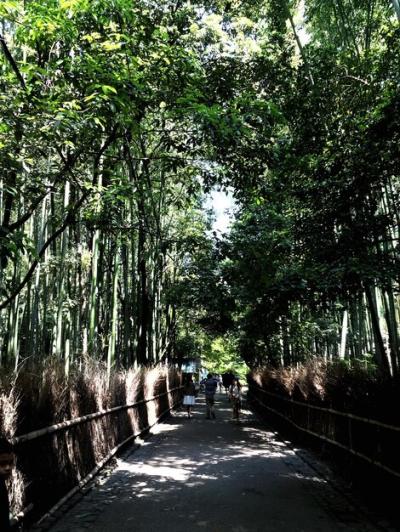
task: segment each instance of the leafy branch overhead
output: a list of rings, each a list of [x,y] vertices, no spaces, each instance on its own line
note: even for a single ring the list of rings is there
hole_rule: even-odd
[[[316,354],[327,358],[371,359],[383,372],[396,376],[399,365],[399,70],[399,2],[382,0],[265,0],[256,4],[247,0],[160,1],[96,0],[4,0],[0,6],[2,22],[0,72],[0,328],[4,341],[0,349],[0,364],[18,369],[21,363],[52,355],[64,361],[66,373],[86,355],[106,361],[109,373],[116,365],[148,364],[202,354],[215,369],[218,357],[235,365],[239,354],[248,365],[294,364]],[[205,208],[207,195],[217,187],[229,190],[236,204],[230,232],[217,238]]]

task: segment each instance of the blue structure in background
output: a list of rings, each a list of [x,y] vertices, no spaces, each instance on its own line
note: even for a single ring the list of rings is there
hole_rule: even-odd
[[[202,367],[200,358],[188,358],[183,360],[182,364],[181,369],[184,374],[191,374],[196,381],[199,382],[207,375],[207,370]]]

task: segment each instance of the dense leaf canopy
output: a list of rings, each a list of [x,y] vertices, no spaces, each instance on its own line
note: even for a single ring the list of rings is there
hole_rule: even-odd
[[[265,0],[257,4],[244,0],[189,1],[65,0],[29,1],[2,1],[0,127],[0,254],[1,364],[17,366],[27,360],[53,355],[64,360],[66,370],[87,355],[106,360],[109,371],[115,365],[147,364],[206,353],[226,349],[234,360],[238,352],[249,365],[295,363],[309,356],[371,358],[384,372],[396,374],[399,362],[399,90],[400,14],[397,0]],[[229,233],[216,239],[203,207],[205,195],[215,187],[232,188],[237,210]]]

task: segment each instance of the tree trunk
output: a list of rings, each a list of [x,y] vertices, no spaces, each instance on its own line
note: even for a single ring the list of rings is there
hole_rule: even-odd
[[[109,340],[107,359],[107,370],[108,384],[110,384],[110,378],[112,369],[115,364],[115,351],[117,334],[118,324],[118,284],[119,266],[119,262],[118,249],[115,249],[113,269],[112,276],[112,295],[111,314],[111,318]]]
[[[366,285],[365,290],[370,312],[372,329],[374,338],[375,347],[374,352],[376,361],[378,366],[384,374],[390,375],[390,369],[386,352],[380,327],[379,321],[379,317],[378,313],[377,304],[374,292],[374,288],[369,285]]]
[[[141,200],[140,203],[139,216],[138,253],[139,283],[138,286],[138,302],[137,306],[138,310],[137,337],[137,360],[140,365],[147,365],[147,354],[148,350],[147,345],[149,318],[149,305],[148,286],[146,262],[145,249],[146,237],[145,239],[144,218],[144,206]]]
[[[343,313],[342,327],[341,332],[341,341],[339,354],[339,358],[343,360],[345,359],[346,353],[347,336],[348,330],[348,311],[346,308]]]

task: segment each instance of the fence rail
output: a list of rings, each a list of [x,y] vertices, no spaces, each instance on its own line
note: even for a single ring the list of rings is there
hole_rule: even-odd
[[[299,430],[318,438],[342,449],[395,476],[400,478],[400,460],[399,453],[400,443],[399,439],[400,433],[400,427],[329,408],[321,407],[281,396],[253,385],[249,387],[250,398],[254,398],[261,406],[279,416]],[[280,409],[278,405],[266,404],[257,397],[257,391],[270,397],[273,402],[277,401],[282,403],[286,403],[289,408]],[[385,431],[392,431],[390,440],[385,439]],[[341,425],[335,418],[345,419],[347,423]],[[359,448],[364,446],[370,449],[369,454]],[[315,418],[311,415],[313,411],[320,415]],[[293,411],[300,406],[301,412]]]
[[[51,426],[27,433],[12,439],[14,445],[21,444],[48,435],[52,435],[58,432],[63,431],[87,422],[92,421],[117,412],[136,408],[181,390],[184,386],[178,386],[156,395],[136,402],[118,406],[69,420],[64,421]],[[178,398],[156,418],[154,422],[150,424],[138,431],[133,433],[115,446],[100,462],[96,463],[94,468],[74,487],[66,494],[40,519],[39,524],[47,517],[53,514],[68,500],[85,487],[88,483],[118,451],[122,447],[131,441],[141,436],[147,432],[153,427],[169,412],[180,403],[180,398]],[[33,509],[35,505],[31,503],[18,514],[12,518],[12,526],[22,522]]]
[[[182,388],[183,387],[179,386],[157,395],[134,403],[129,403],[124,405],[120,405],[106,410],[102,410],[94,413],[79,417],[74,419],[61,422],[57,424],[30,432],[12,439],[12,443],[15,445],[38,438],[45,435],[54,433],[80,424],[89,421],[123,410],[127,410],[153,401],[157,399]]]
[[[161,413],[154,423],[146,427],[137,433],[134,433],[122,442],[121,442],[109,452],[105,458],[98,463],[94,469],[71,490],[39,520],[37,524],[39,525],[48,518],[55,514],[67,501],[86,486],[98,473],[111,458],[117,454],[118,450],[131,441],[139,437],[147,432],[159,422],[161,418],[179,403],[177,400],[172,406]],[[181,387],[177,387],[165,393],[150,399],[152,400],[177,390],[181,389]],[[143,402],[148,402],[151,400],[147,400]]]
[[[278,394],[264,390],[263,388],[251,386],[255,388],[265,394],[279,399],[288,402],[308,408],[325,412],[349,418],[382,427],[387,429],[396,431],[400,432],[400,426],[390,425],[371,418],[367,418],[346,412],[339,411],[334,409],[323,407],[295,400],[291,398],[288,398]]]

